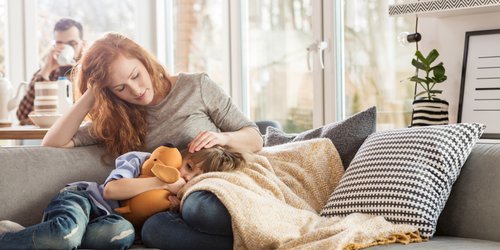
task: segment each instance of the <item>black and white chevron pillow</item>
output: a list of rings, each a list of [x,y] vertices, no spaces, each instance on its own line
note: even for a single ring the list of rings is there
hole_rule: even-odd
[[[474,123],[470,124],[465,123],[461,124],[400,129],[375,133],[368,137],[358,151],[337,187],[333,192],[321,212],[322,216],[330,217],[335,216],[345,216],[352,213],[365,213],[384,216],[388,220],[397,224],[410,224],[418,227],[422,236],[431,237],[435,232],[437,220],[448,198],[453,184],[459,175],[461,168],[473,147],[485,129],[485,125]]]

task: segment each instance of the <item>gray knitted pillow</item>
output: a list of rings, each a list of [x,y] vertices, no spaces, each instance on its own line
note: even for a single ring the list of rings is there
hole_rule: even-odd
[[[418,227],[423,237],[430,237],[434,234],[439,216],[445,205],[455,181],[459,175],[462,167],[473,147],[485,129],[485,125],[474,123],[458,124],[389,130],[375,133],[369,136],[363,144],[324,207],[321,212],[321,216],[329,217],[338,216],[346,216],[352,213],[364,213],[383,216],[389,221],[398,224],[409,224]]]
[[[327,138],[331,139],[337,150],[341,158],[345,170],[351,162],[359,148],[367,137],[375,131],[376,125],[376,107],[371,107],[364,111],[358,113],[342,121],[328,124],[318,128],[305,131],[298,134],[288,134],[278,129],[271,127],[267,128],[265,139],[264,146],[272,146],[290,142],[306,140],[316,138]]]

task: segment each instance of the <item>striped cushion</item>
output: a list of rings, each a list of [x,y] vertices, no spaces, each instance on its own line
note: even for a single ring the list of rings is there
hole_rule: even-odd
[[[366,213],[384,216],[387,220],[400,224],[410,224],[418,227],[423,236],[430,236],[434,234],[439,215],[444,207],[454,183],[473,146],[485,129],[484,124],[463,124],[402,129],[380,132],[370,135],[362,145],[336,188],[321,212],[321,216],[345,216],[352,213]]]
[[[415,100],[413,103],[412,127],[424,126],[437,125],[447,125],[449,121],[448,118],[449,117],[448,112],[448,107],[449,105],[447,101],[441,100],[431,100],[433,101],[425,100]]]

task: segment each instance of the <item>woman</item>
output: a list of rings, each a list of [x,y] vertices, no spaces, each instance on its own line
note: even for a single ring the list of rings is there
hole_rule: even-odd
[[[262,138],[255,123],[246,118],[231,102],[230,98],[205,74],[189,74],[169,75],[154,57],[132,40],[120,34],[109,33],[92,45],[84,55],[76,69],[76,78],[83,94],[67,113],[54,124],[43,139],[42,146],[71,147],[100,143],[104,145],[109,156],[115,157],[126,152],[142,150],[149,151],[168,142],[179,148],[186,148],[190,152],[194,152],[217,145],[229,147],[241,152],[256,152],[262,148]],[[149,246],[163,248],[173,246],[177,247],[196,248],[201,244],[206,248],[232,248],[232,234],[230,217],[226,209],[211,192],[197,192],[186,198],[182,211],[182,217],[178,214],[167,212],[158,214],[150,218],[143,227],[144,243]],[[162,237],[148,237],[156,233],[178,236],[165,242]],[[88,114],[92,122],[80,127],[81,123]],[[138,178],[133,185],[145,185]]]

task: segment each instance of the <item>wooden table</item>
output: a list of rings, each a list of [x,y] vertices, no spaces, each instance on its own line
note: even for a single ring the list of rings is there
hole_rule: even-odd
[[[14,126],[12,127],[1,127],[0,130],[0,139],[14,140],[31,139],[43,139],[44,135],[48,132],[48,128],[40,128],[36,126]]]

